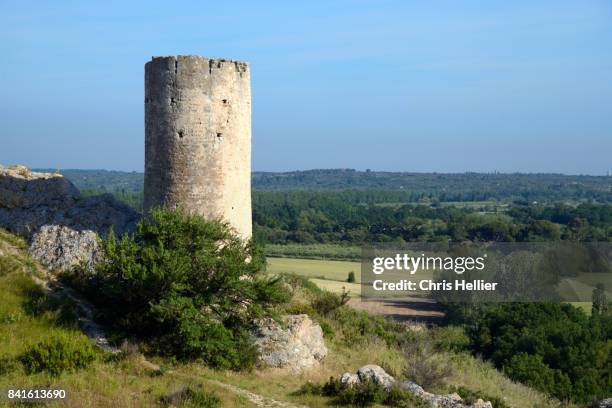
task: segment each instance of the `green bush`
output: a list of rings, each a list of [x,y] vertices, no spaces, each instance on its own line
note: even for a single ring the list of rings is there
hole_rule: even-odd
[[[348,302],[349,298],[349,292],[343,291],[342,295],[338,295],[327,291],[323,291],[312,300],[312,306],[317,313],[322,316],[327,316]]]
[[[587,403],[596,398],[603,399],[612,392],[612,372],[609,367],[612,356],[612,314],[587,316],[583,311],[569,304],[549,303],[506,303],[508,304],[447,305],[451,311],[448,315],[452,324],[464,324],[470,339],[470,351],[489,359],[512,379],[518,381],[563,400]]]
[[[335,333],[331,326],[331,325],[324,321],[320,321],[319,323],[323,333],[324,337],[329,339],[333,338]]]
[[[469,349],[470,339],[465,332],[464,328],[460,326],[436,326],[430,330],[429,336],[434,340],[434,346],[436,351],[463,351]]]
[[[493,408],[511,408],[504,400],[499,397],[475,391],[465,387],[461,386],[459,387],[450,387],[449,394],[455,392],[461,396],[465,403],[469,404],[473,404],[479,399],[491,402]]]
[[[89,340],[79,336],[55,335],[36,344],[29,346],[24,353],[20,356],[20,360],[28,373],[34,373],[44,371],[48,372],[53,375],[58,375],[65,371],[70,371],[85,368],[95,360],[95,351],[94,347]]]
[[[264,264],[261,250],[250,242],[245,242],[235,235],[227,224],[173,211],[151,210],[151,217],[140,220],[135,235],[125,235],[118,241],[112,233],[101,244],[105,260],[98,265],[96,277],[89,287],[91,299],[101,307],[105,318],[117,328],[148,340],[154,351],[184,359],[200,359],[213,367],[234,369],[249,368],[256,362],[256,352],[248,331],[254,320],[271,314],[273,306],[288,300],[288,293],[282,285],[281,278],[270,278],[263,275]]]
[[[161,403],[166,406],[179,406],[183,408],[216,408],[220,406],[221,400],[215,393],[207,391],[201,388],[188,387],[184,387],[160,398]]]
[[[341,382],[339,378],[332,377],[323,386],[309,382],[304,384],[296,394],[300,395],[309,394],[326,396],[332,398],[335,405],[354,406],[363,407],[378,404],[395,407],[412,408],[424,408],[429,406],[419,398],[408,392],[395,387],[387,389],[371,380],[367,380],[350,385]]]
[[[350,283],[354,283],[356,281],[355,272],[351,271],[348,274],[347,282]]]

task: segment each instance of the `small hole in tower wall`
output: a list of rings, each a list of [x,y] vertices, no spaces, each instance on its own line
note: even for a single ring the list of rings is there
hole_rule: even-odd
[[[185,131],[181,130],[177,132],[179,138],[183,138],[184,134],[184,132]]]
[[[228,102],[228,100],[227,99],[223,99],[222,102],[223,104],[227,104]]]
[[[220,139],[221,137],[222,139],[222,133],[216,133],[216,137]]]

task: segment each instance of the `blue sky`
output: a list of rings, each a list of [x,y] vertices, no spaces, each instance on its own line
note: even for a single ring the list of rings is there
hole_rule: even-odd
[[[244,60],[251,63],[253,98],[253,170],[285,170],[319,168],[346,168],[413,171],[461,172],[465,171],[548,172],[603,174],[612,168],[612,1],[310,1],[306,2],[202,1],[184,2],[88,1],[0,1],[0,164],[22,163],[31,167],[120,169],[143,171],[143,100],[144,64],[153,55],[195,54]]]

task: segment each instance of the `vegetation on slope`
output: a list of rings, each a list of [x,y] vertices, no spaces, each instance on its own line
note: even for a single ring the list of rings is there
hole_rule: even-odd
[[[465,325],[470,339],[470,351],[490,360],[510,377],[563,400],[572,400],[582,403],[605,398],[612,394],[612,314],[608,311],[586,315],[583,311],[568,304],[509,303],[493,305],[448,305],[448,317],[451,322]]]
[[[185,215],[180,212],[157,209],[151,212],[151,216],[140,220],[135,235],[125,235],[118,240],[112,233],[102,243],[103,260],[96,265],[96,272],[93,276],[86,272],[71,280],[99,307],[106,322],[123,332],[146,341],[155,352],[184,359],[200,359],[211,367],[237,369],[250,368],[256,363],[256,352],[248,331],[256,319],[270,316],[273,306],[288,300],[279,278],[272,278],[262,273],[264,268],[262,253],[258,248],[236,236],[228,225],[215,221],[208,221],[201,217]]]

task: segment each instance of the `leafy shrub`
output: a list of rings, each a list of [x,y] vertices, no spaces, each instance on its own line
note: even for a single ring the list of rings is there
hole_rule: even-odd
[[[426,389],[439,385],[451,374],[451,369],[447,362],[443,361],[440,356],[435,354],[435,341],[431,335],[428,334],[424,335],[419,335],[419,338],[405,339],[401,342],[401,349],[406,360],[404,372],[405,377],[417,383]]]
[[[341,382],[339,378],[332,377],[324,385],[314,384],[309,382],[304,384],[297,393],[301,395],[306,394],[327,396],[333,398],[333,403],[338,405],[355,406],[363,407],[375,404],[381,404],[394,407],[417,408],[424,408],[428,406],[424,401],[410,393],[402,390],[396,387],[392,387],[388,390],[384,388],[370,379],[350,385]]]
[[[384,341],[389,346],[396,346],[400,338],[411,334],[406,331],[406,326],[401,323],[379,316],[373,316],[364,311],[358,311],[346,306],[337,308],[333,314],[333,320],[341,327],[345,343],[348,345],[358,344],[377,339]]]
[[[304,276],[293,273],[291,274],[283,274],[282,279],[291,289],[294,292],[299,289],[303,289],[311,294],[319,294],[323,292],[319,287],[308,278]]]
[[[331,325],[324,321],[320,321],[319,323],[322,330],[323,334],[325,338],[333,338],[335,333],[331,326]]]
[[[452,386],[454,387],[450,387],[449,392],[451,393],[455,392],[461,396],[465,403],[469,404],[473,404],[479,399],[486,401],[490,401],[493,407],[494,408],[512,408],[504,400],[499,397],[490,395],[472,390],[466,387],[461,386],[457,387]]]
[[[305,383],[293,394],[296,395],[323,395],[323,387],[321,384],[315,383],[309,381]]]
[[[334,293],[326,291],[322,291],[312,302],[312,306],[316,312],[322,316],[327,316],[348,302],[349,298],[349,292],[343,291],[342,295],[338,295]]]
[[[185,408],[216,408],[220,406],[221,399],[214,393],[200,388],[196,389],[192,387],[183,387],[179,389],[161,397],[160,401],[163,405],[170,406],[179,406]]]
[[[350,283],[354,283],[356,280],[355,276],[355,272],[351,271],[348,274],[347,282]]]
[[[96,281],[90,281],[91,299],[101,307],[105,318],[120,330],[136,334],[148,340],[154,351],[184,359],[200,359],[214,367],[236,369],[252,367],[256,359],[256,351],[248,332],[254,319],[270,315],[273,306],[288,300],[288,294],[281,284],[281,279],[262,276],[263,258],[261,250],[250,242],[245,242],[235,235],[227,224],[173,211],[154,209],[150,217],[140,220],[135,235],[124,235],[119,241],[112,233],[101,244],[105,259],[97,265]]]
[[[460,326],[436,326],[430,330],[429,336],[434,340],[434,346],[435,350],[444,352],[449,351],[463,351],[469,349],[470,343],[470,338],[465,332],[464,328]]]
[[[55,335],[36,344],[29,346],[25,352],[19,357],[27,372],[34,373],[44,371],[51,373],[53,375],[58,375],[65,371],[70,371],[85,368],[95,360],[95,351],[94,347],[89,340],[79,336]]]

